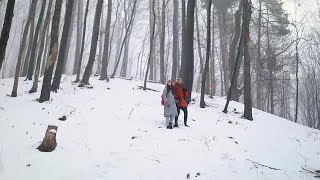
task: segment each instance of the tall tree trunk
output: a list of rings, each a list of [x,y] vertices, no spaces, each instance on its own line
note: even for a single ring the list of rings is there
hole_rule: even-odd
[[[257,59],[256,66],[256,86],[257,84],[256,91],[256,101],[257,103],[256,108],[261,110],[262,108],[262,96],[261,71],[261,42],[262,32],[261,28],[262,20],[262,0],[259,0],[259,8],[258,25],[258,33],[257,50],[257,56],[256,61]]]
[[[152,15],[155,14],[155,8],[151,8],[156,5],[154,0],[149,0],[149,22],[150,26],[149,24],[150,32],[150,40],[151,42],[152,37],[151,36],[156,32],[151,32],[156,30],[154,29],[156,28],[152,28],[152,23],[156,21],[155,16]],[[152,43],[152,47],[149,47],[153,49],[153,50],[149,52],[151,52],[150,57],[151,55],[150,62],[149,66],[150,70],[149,78],[152,82],[154,79],[154,66],[155,58],[154,54],[155,48],[154,43]]]
[[[181,41],[182,45],[181,52],[181,60],[180,64],[181,62],[180,68],[181,68],[179,73],[180,73],[179,77],[183,76],[183,69],[185,69],[185,63],[186,65],[185,58],[185,52],[184,54],[185,48],[184,50],[185,45],[185,41],[186,37],[185,39],[186,30],[185,32],[186,26],[186,13],[185,8],[186,10],[185,0],[181,0],[182,18],[182,36]]]
[[[2,65],[5,58],[5,56],[7,44],[9,37],[12,21],[12,19],[14,15],[13,13],[15,4],[15,0],[10,0],[7,2],[6,15],[5,13],[4,23],[2,27],[1,35],[0,40],[0,70],[1,72]]]
[[[221,55],[223,70],[223,75],[224,87],[226,94],[228,89],[230,81],[229,76],[230,70],[229,72],[228,60],[227,56],[228,52],[227,48],[228,40],[226,36],[226,32],[225,32],[227,27],[226,22],[226,16],[227,10],[225,9],[218,9],[218,18],[220,33],[220,39]]]
[[[216,87],[215,70],[215,11],[213,6],[212,11],[212,36],[212,42],[211,49],[212,47],[211,54],[211,61],[210,65],[211,77],[210,92],[210,96],[212,99],[214,95],[215,97],[216,91]]]
[[[250,34],[249,27],[250,29],[251,9],[251,1],[247,0],[244,0],[243,9],[243,26],[244,46],[244,117],[248,120],[253,120],[252,113],[252,109],[251,90],[251,68],[250,59],[249,48]]]
[[[43,81],[41,93],[39,100],[40,103],[51,100],[50,99],[51,83],[53,71],[57,57],[58,51],[59,28],[60,18],[61,14],[62,0],[56,0],[55,7],[55,9],[52,22],[51,31],[51,35],[50,50],[48,58],[48,64],[45,71]]]
[[[85,70],[81,83],[85,85],[89,85],[89,80],[91,73],[92,75],[92,70],[96,55],[97,43],[98,38],[99,34],[99,30],[101,14],[102,8],[103,0],[98,0],[96,8],[95,16],[94,21],[92,36],[91,43],[91,47],[89,56],[89,60],[85,69]]]
[[[29,61],[27,77],[26,76],[27,80],[32,80],[33,73],[34,71],[35,61],[36,53],[38,42],[39,33],[41,25],[43,21],[43,18],[46,5],[46,0],[43,0],[42,2],[40,14],[38,19],[34,35],[33,40],[34,43],[32,44],[31,53]]]
[[[104,29],[103,25],[100,26],[99,45],[99,52],[98,56],[97,65],[96,74],[97,76],[100,75],[101,71],[102,55],[103,51],[102,53],[103,50],[102,47],[103,49],[103,44],[104,40],[103,42],[105,32]],[[100,21],[101,20],[100,24],[103,24],[104,22],[104,18],[103,13],[102,11],[101,17]]]
[[[166,20],[166,16],[165,12],[166,8],[166,0],[163,0],[162,4],[161,19],[161,24],[160,46],[160,82],[163,84],[165,84],[164,67],[165,67],[164,63],[165,49],[165,37],[166,31],[165,33]]]
[[[296,80],[296,84],[295,101],[295,111],[294,122],[297,123],[298,119],[298,112],[299,96],[299,76],[298,78],[299,72],[299,47],[298,49],[299,45],[299,41],[297,39],[296,44],[296,48],[295,46],[296,54],[295,52],[296,65],[295,63],[296,67],[295,76]],[[298,30],[296,29],[297,33],[296,31],[297,37],[298,39]],[[320,122],[318,122],[318,126],[320,127]],[[319,116],[318,118],[320,118]]]
[[[117,71],[117,69],[119,65],[122,52],[123,48],[129,33],[131,26],[133,22],[133,18],[135,14],[136,4],[137,4],[137,0],[134,0],[134,1],[131,14],[130,20],[128,26],[127,28],[126,26],[125,36],[123,40],[121,45],[120,50],[117,61],[116,62],[115,68],[110,78],[114,78],[115,75]]]
[[[240,1],[239,5],[239,9],[236,12],[234,18],[235,16],[235,21],[234,26],[235,30],[234,31],[234,35],[232,39],[232,41],[229,48],[229,66],[230,72],[233,72],[230,70],[234,69],[236,78],[232,87],[231,92],[231,100],[237,101],[238,103],[242,92],[238,87],[238,81],[240,66],[237,66],[237,68],[233,68],[237,65],[235,65],[236,57],[236,51],[238,43],[239,42],[242,29],[241,28],[241,17],[243,5],[243,1]],[[240,55],[240,60],[239,64],[241,64],[242,59],[242,55]],[[244,53],[242,48],[239,50],[241,51],[240,54]],[[232,77],[232,73],[230,73],[230,80]]]
[[[70,49],[72,40],[73,32],[73,28],[76,15],[75,12],[76,14],[76,9],[77,3],[73,3],[73,6],[71,15],[70,26],[67,38],[68,38],[67,40],[65,53],[64,57],[65,61],[64,59],[63,69],[62,69],[64,74],[66,74],[66,70],[67,70],[66,68],[68,60],[69,54]],[[71,9],[70,10],[71,12]]]
[[[82,18],[83,12],[82,14],[83,8],[83,0],[78,0],[77,3],[77,35],[76,46],[75,55],[73,71],[73,75],[77,74],[77,69],[79,65],[80,57],[81,44],[82,36],[82,31],[81,33],[82,27]]]
[[[24,60],[23,74],[21,75],[26,76],[27,76],[28,72],[28,69],[30,57],[32,49],[34,42],[34,27],[35,15],[33,15],[33,16],[30,20],[30,25],[29,34],[28,43],[25,48],[26,50],[26,52]],[[33,9],[33,14],[35,14],[37,6],[38,0],[36,0],[35,9]],[[34,69],[34,60],[33,62],[33,71]],[[31,74],[31,78],[32,80],[32,76]]]
[[[26,47],[26,41],[28,33],[32,33],[34,32],[29,32],[29,29],[31,29],[30,24],[33,19],[34,19],[36,6],[37,6],[37,0],[32,0],[29,10],[28,18],[24,29],[22,39],[20,45],[18,57],[15,74],[14,83],[12,92],[11,97],[15,97],[17,96],[18,82],[20,73],[20,69],[22,61],[22,58],[24,50]]]
[[[37,59],[35,72],[34,76],[33,85],[29,93],[32,93],[37,92],[39,76],[40,74],[40,69],[43,53],[45,42],[46,42],[45,39],[47,31],[49,31],[49,23],[51,15],[51,11],[52,3],[54,1],[49,0],[49,5],[48,3],[47,11],[44,23],[43,24],[42,31],[41,29],[39,40],[40,44],[39,47]],[[45,61],[44,57],[43,60],[43,61]],[[43,2],[44,4],[46,0]],[[44,62],[43,63],[45,64]]]
[[[82,36],[81,47],[80,51],[79,62],[77,70],[77,74],[76,81],[74,82],[79,82],[80,80],[81,67],[83,54],[84,50],[85,36],[86,29],[87,17],[88,13],[89,5],[90,0],[87,0],[86,8],[85,12],[84,21],[82,33]]]
[[[179,25],[178,23],[179,7],[179,1],[177,0],[173,0],[173,4],[174,8],[173,13],[173,26],[172,31],[173,37],[172,54],[172,69],[171,80],[175,81],[177,77],[178,62],[179,44],[179,34],[178,29]]]
[[[187,102],[190,103],[191,101],[191,96],[193,84],[194,72],[194,50],[193,46],[194,32],[194,12],[196,0],[189,0],[187,6],[187,15],[185,40],[184,52],[185,54],[185,66],[182,70],[182,76],[184,80],[184,86],[189,92],[188,97],[186,97]]]
[[[49,28],[50,25],[48,25],[45,37],[45,39],[44,52],[42,58],[41,72],[40,73],[41,75],[45,75],[44,74],[48,60],[47,58],[48,56],[49,49],[51,37],[50,34],[51,32]],[[48,23],[50,24],[51,22],[50,23],[51,19],[51,15],[52,13],[50,12],[51,14],[50,13],[50,18]]]
[[[154,20],[151,27],[150,31],[151,35],[150,40],[149,55],[147,65],[146,72],[144,80],[144,83],[143,90],[146,90],[147,89],[146,85],[147,83],[147,79],[149,71],[150,63],[151,65],[151,60],[153,52],[153,47],[155,32],[155,21],[156,17],[155,10],[155,0],[152,0],[152,10],[150,10],[154,13],[152,15]],[[150,69],[151,71],[151,68]]]
[[[64,22],[61,40],[59,49],[59,53],[58,57],[57,66],[55,72],[54,78],[51,86],[51,90],[55,92],[59,89],[62,75],[64,68],[64,61],[68,60],[66,58],[65,60],[65,55],[67,47],[66,48],[71,24],[71,20],[73,11],[74,4],[74,0],[67,0],[65,17]]]
[[[109,51],[110,28],[111,20],[112,4],[112,0],[108,0],[108,7],[107,16],[106,25],[105,32],[106,30],[105,36],[104,45],[102,61],[101,75],[99,79],[101,80],[105,80],[107,78],[107,74],[108,62],[109,61],[108,56],[110,52]]]
[[[207,9],[207,41],[206,54],[206,58],[204,71],[202,75],[202,79],[201,94],[200,104],[200,108],[205,108],[204,93],[205,95],[205,87],[209,72],[209,60],[210,56],[211,42],[211,16],[211,8],[212,0],[208,0]]]

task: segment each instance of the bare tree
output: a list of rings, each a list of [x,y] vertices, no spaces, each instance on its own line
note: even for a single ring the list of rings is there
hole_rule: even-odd
[[[194,12],[196,0],[189,0],[187,6],[187,16],[185,32],[185,42],[184,51],[182,51],[186,54],[184,56],[185,64],[184,68],[182,65],[182,76],[184,80],[184,87],[190,92],[187,98],[187,103],[191,102],[191,96],[193,83],[194,73],[194,54],[193,50],[194,28]]]
[[[86,29],[87,19],[89,4],[90,0],[87,0],[86,8],[85,13],[83,26],[82,35],[81,45],[80,54],[78,62],[77,74],[76,81],[74,82],[79,82],[80,80],[81,67],[83,54],[84,50],[85,36]]]
[[[244,48],[244,113],[243,117],[249,120],[253,120],[252,113],[252,109],[251,90],[251,68],[250,59],[249,48],[250,34],[249,27],[250,29],[251,12],[252,14],[251,7],[251,0],[244,0],[243,9],[243,28]]]
[[[34,72],[35,60],[36,53],[38,42],[39,33],[41,25],[43,21],[44,13],[46,5],[46,0],[43,0],[42,3],[40,12],[39,16],[35,30],[34,36],[33,37],[33,41],[34,43],[32,45],[30,58],[28,62],[29,62],[28,69],[28,73],[26,79],[28,80],[32,80],[33,72]]]
[[[37,59],[36,66],[33,83],[31,90],[28,92],[31,93],[37,92],[39,76],[40,74],[40,67],[42,59],[43,59],[44,62],[44,58],[42,58],[43,54],[44,47],[45,43],[46,32],[49,31],[49,23],[51,15],[52,3],[52,1],[50,0],[48,4],[46,16],[43,25],[43,27],[40,33],[39,42],[40,42]],[[44,0],[43,4],[45,2]],[[45,64],[45,62],[42,63]]]
[[[50,99],[51,83],[53,71],[57,57],[58,51],[58,46],[59,28],[60,18],[61,14],[62,0],[56,0],[55,7],[55,9],[52,22],[51,31],[51,35],[50,50],[48,58],[48,64],[45,71],[43,81],[41,93],[39,100],[40,103],[51,100]]]
[[[201,95],[200,102],[200,108],[205,108],[204,93],[205,95],[205,87],[207,80],[209,72],[209,62],[211,46],[211,8],[212,0],[208,0],[207,5],[207,40],[206,55],[206,59],[205,64],[204,71],[202,75]]]
[[[160,43],[160,82],[163,84],[165,84],[164,68],[164,64],[165,48],[165,40],[166,20],[166,16],[165,12],[166,8],[166,0],[163,0],[162,3],[161,20]]]
[[[174,7],[173,14],[173,19],[172,26],[173,24],[172,31],[173,38],[172,51],[172,69],[171,80],[175,81],[177,77],[178,62],[179,44],[179,32],[178,28],[179,26],[178,22],[179,8],[179,1],[177,0],[173,0],[173,9]]]
[[[7,44],[9,37],[12,21],[12,19],[14,15],[13,13],[15,4],[15,0],[9,0],[7,4],[6,12],[4,20],[4,22],[1,33],[0,42],[0,70],[1,70],[3,62],[5,58],[5,56]]]
[[[91,47],[89,56],[89,60],[85,69],[85,70],[81,83],[82,84],[81,86],[85,85],[89,85],[89,80],[91,73],[92,75],[92,70],[95,59],[97,46],[97,42],[99,34],[99,30],[101,14],[102,8],[103,0],[98,0],[96,8],[95,16],[94,21],[92,36],[91,43]]]
[[[21,66],[23,53],[26,47],[26,45],[27,41],[26,41],[28,33],[28,31],[31,35],[33,32],[31,32],[32,28],[32,22],[35,16],[35,11],[37,4],[38,1],[36,0],[32,0],[29,10],[28,18],[26,24],[24,28],[22,39],[20,45],[18,58],[16,66],[15,77],[13,88],[12,92],[11,97],[17,97],[18,82],[20,73],[20,68]],[[26,61],[25,63],[27,63]]]
[[[120,48],[118,58],[115,65],[115,68],[111,76],[110,77],[110,78],[114,78],[115,75],[117,71],[117,69],[119,65],[122,51],[128,35],[130,29],[133,22],[133,19],[135,12],[137,1],[138,0],[134,0],[134,1],[131,14],[129,23],[127,27],[126,28],[125,35]]]
[[[82,24],[83,8],[83,0],[78,0],[77,2],[76,0],[77,6],[77,32],[75,56],[73,68],[73,74],[77,74],[77,69],[79,64],[80,56],[81,45],[82,35],[82,31],[81,33],[82,28]]]
[[[66,58],[65,60],[65,55],[67,47],[68,38],[71,24],[71,21],[74,4],[74,0],[67,0],[66,11],[65,16],[64,23],[61,40],[59,50],[59,52],[57,64],[55,72],[55,75],[51,86],[51,90],[55,92],[59,89],[62,75],[64,68],[64,61],[68,60]]]
[[[153,47],[155,31],[155,21],[156,17],[155,10],[155,0],[153,0],[152,5],[153,19],[154,19],[153,23],[151,27],[152,28],[151,35],[150,41],[149,54],[147,65],[145,77],[144,82],[143,90],[146,90],[147,89],[146,85],[147,83],[147,79],[149,71],[150,63],[151,65],[151,60],[153,52]]]

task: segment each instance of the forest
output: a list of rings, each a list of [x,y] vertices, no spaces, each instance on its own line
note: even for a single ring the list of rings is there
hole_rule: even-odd
[[[206,107],[203,96],[226,96],[228,100],[245,103],[244,117],[252,120],[252,107],[313,128],[320,129],[320,88],[319,79],[320,61],[318,61],[320,33],[317,27],[320,20],[318,3],[309,1],[290,0],[285,2],[281,0],[188,0],[134,0],[130,1],[116,0],[44,0],[40,1],[36,0],[27,1],[21,0],[0,0],[0,25],[1,29],[0,50],[0,78],[12,78],[14,82],[10,96],[14,98],[19,91],[19,77],[33,84],[29,93],[41,92],[39,103],[50,100],[50,93],[59,93],[60,82],[63,74],[74,75],[74,81],[81,87],[90,87],[90,77],[98,76],[99,80],[110,81],[114,78],[139,79],[144,81],[144,90],[149,82],[158,82],[163,84],[170,79],[175,81],[177,77],[182,77],[186,88],[191,92],[201,93],[201,107]],[[41,87],[37,84],[42,76],[43,82]]]

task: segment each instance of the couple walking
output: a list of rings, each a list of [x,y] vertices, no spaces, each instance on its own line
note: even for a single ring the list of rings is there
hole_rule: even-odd
[[[164,116],[166,117],[166,121],[167,129],[172,129],[173,123],[173,119],[175,119],[175,122],[174,127],[178,127],[178,119],[181,109],[184,113],[184,126],[189,127],[187,123],[188,113],[187,109],[188,105],[186,98],[188,95],[188,91],[183,87],[181,78],[178,78],[176,83],[175,84],[170,80],[168,80],[166,85],[163,91],[162,98],[163,98],[164,112]]]

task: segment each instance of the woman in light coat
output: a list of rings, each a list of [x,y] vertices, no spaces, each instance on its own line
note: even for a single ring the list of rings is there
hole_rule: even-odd
[[[173,120],[177,115],[177,110],[175,100],[174,98],[173,85],[171,80],[168,80],[166,85],[163,91],[162,98],[163,96],[164,104],[164,116],[166,117],[166,121],[167,129],[172,129],[172,124]]]

